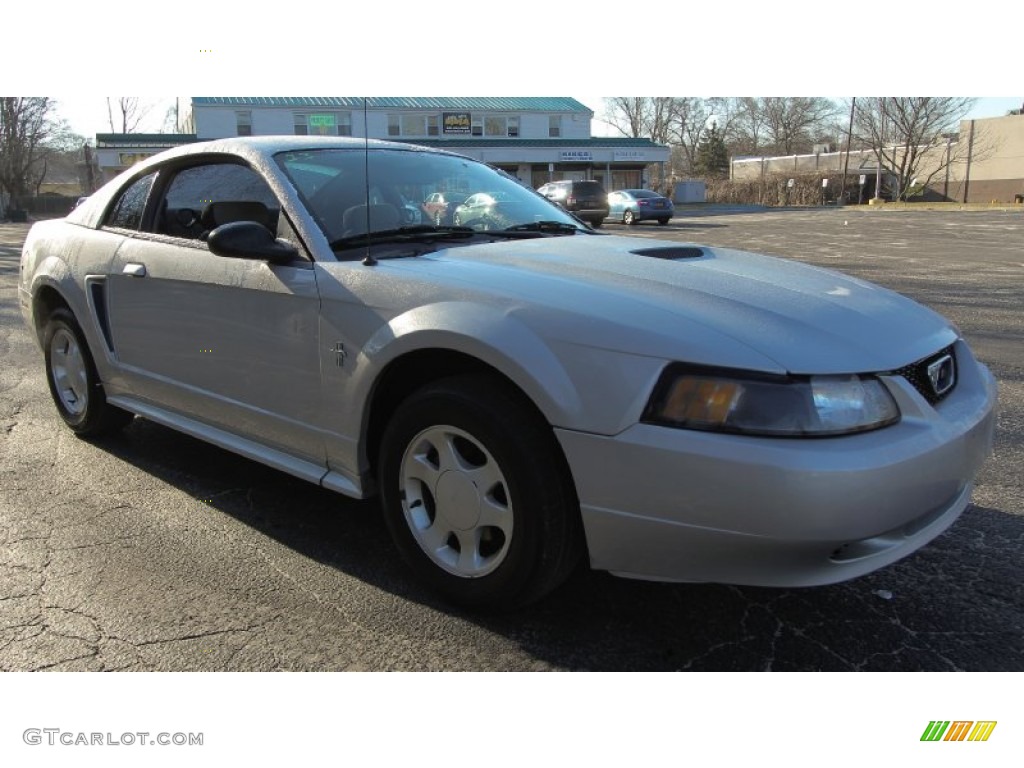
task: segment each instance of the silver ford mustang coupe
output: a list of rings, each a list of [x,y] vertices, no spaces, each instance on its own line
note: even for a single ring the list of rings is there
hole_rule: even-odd
[[[36,223],[23,246],[19,291],[22,313],[42,348],[52,401],[67,427],[84,438],[108,433],[141,416],[351,497],[378,495],[397,548],[418,578],[455,604],[472,607],[523,605],[551,591],[584,557],[591,567],[634,578],[786,587],[828,584],[864,575],[912,553],[949,528],[969,503],[973,478],[992,446],[996,384],[949,322],[905,297],[835,272],[730,249],[601,234],[494,169],[462,156],[403,144],[342,138],[260,137],[199,143],[163,153],[135,166],[91,196],[65,219]],[[496,204],[464,209],[457,225],[443,226],[420,205],[435,193],[489,197]]]

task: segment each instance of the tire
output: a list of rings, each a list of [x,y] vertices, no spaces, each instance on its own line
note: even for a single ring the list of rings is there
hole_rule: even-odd
[[[590,222],[591,226],[596,229],[601,227],[603,224],[603,219],[592,219]]]
[[[398,407],[383,434],[377,467],[384,516],[400,554],[418,577],[449,602],[467,608],[507,609],[536,601],[563,582],[584,552],[579,507],[565,462],[552,432],[519,392],[494,376],[466,376],[440,380],[414,393]]]
[[[440,212],[435,212],[433,217],[433,221],[434,225],[438,227],[442,226],[443,222],[443,218]]]
[[[623,214],[623,224],[630,226],[635,225],[636,221],[634,213],[630,210],[626,210]]]
[[[108,404],[92,357],[82,332],[72,313],[67,308],[58,308],[49,315],[44,329],[43,342],[47,380],[57,411],[69,428],[80,437],[94,437],[113,433],[123,428],[134,418],[133,414]]]
[[[668,218],[659,218],[657,221],[660,226],[664,226],[668,224],[669,220]]]

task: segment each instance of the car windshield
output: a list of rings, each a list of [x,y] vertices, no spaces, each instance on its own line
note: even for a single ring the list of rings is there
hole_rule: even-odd
[[[497,232],[514,228],[546,234],[564,234],[586,229],[575,218],[512,179],[477,161],[453,155],[419,150],[353,148],[291,151],[276,155],[276,160],[297,189],[309,211],[333,246],[340,249],[359,242],[360,236],[371,236],[397,232],[405,239],[413,232],[429,236],[432,226],[444,233],[453,229]],[[442,212],[424,202],[446,202],[449,209]],[[544,221],[544,227],[523,227]]]

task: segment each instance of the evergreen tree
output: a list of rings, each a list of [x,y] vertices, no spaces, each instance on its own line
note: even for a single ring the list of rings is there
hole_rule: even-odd
[[[718,131],[716,124],[712,124],[698,146],[695,169],[698,175],[708,178],[724,178],[728,176],[729,164],[728,152],[723,138]]]

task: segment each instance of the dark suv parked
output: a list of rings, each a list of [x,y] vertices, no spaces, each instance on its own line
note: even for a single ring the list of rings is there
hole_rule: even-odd
[[[599,182],[590,180],[584,181],[565,180],[546,183],[538,189],[539,193],[595,227],[600,227],[603,221],[610,214],[606,191]]]

